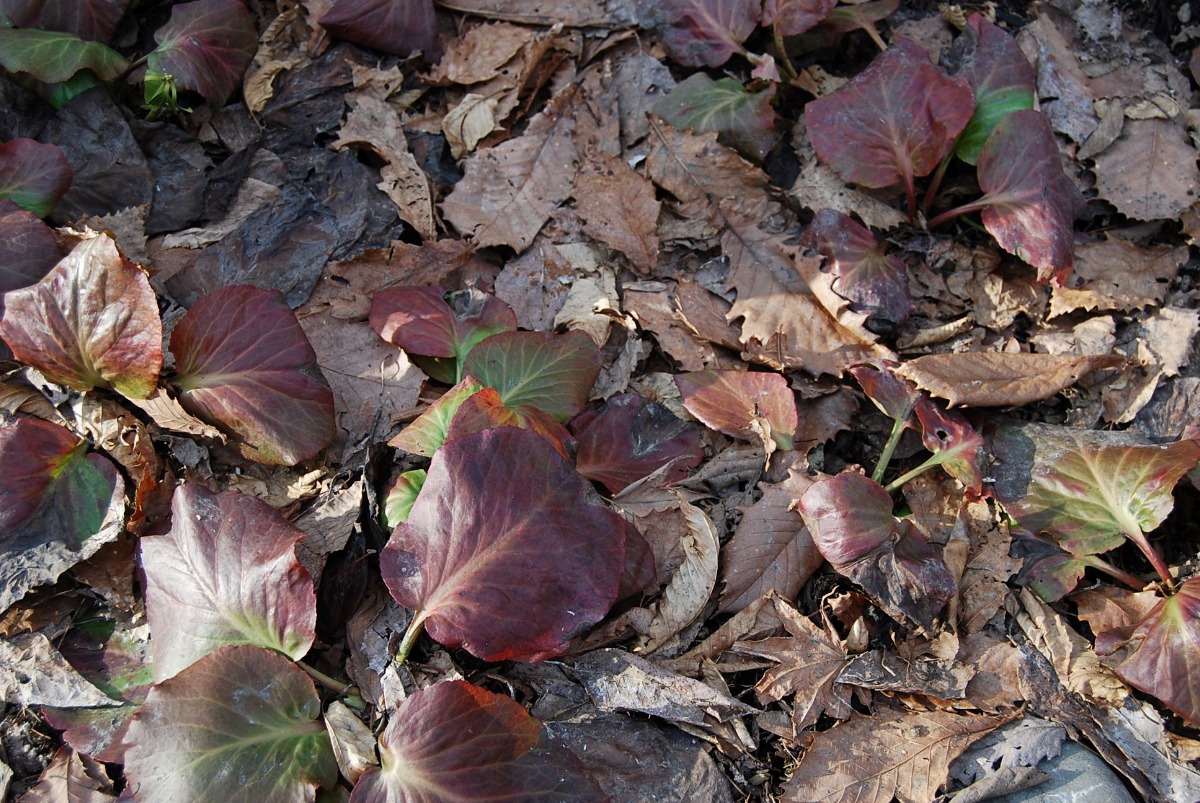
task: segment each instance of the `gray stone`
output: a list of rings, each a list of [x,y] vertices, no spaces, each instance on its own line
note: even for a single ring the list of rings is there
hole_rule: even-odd
[[[1048,781],[1032,788],[993,799],[996,803],[1031,803],[1036,800],[1042,803],[1136,803],[1118,776],[1100,757],[1077,742],[1069,741],[1063,743],[1060,755],[1039,763],[1037,768],[1051,776]]]

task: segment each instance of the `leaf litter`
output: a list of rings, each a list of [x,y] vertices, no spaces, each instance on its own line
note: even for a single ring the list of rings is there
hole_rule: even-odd
[[[713,0],[541,3],[536,0],[288,3],[252,13],[232,0],[198,0],[154,21],[120,4],[2,4],[0,93],[12,111],[0,124],[0,532],[6,746],[24,717],[44,718],[56,737],[0,764],[0,792],[29,799],[228,799],[863,800],[980,799],[1028,784],[1066,736],[1094,749],[1142,800],[1200,799],[1199,539],[1196,212],[1196,29],[1095,2],[936,15],[921,4]],[[170,97],[170,114],[149,113],[112,83],[129,65],[118,23],[161,45],[149,55],[145,98]],[[279,768],[246,784],[230,780],[252,765]],[[612,750],[612,739],[639,747],[639,762]]]

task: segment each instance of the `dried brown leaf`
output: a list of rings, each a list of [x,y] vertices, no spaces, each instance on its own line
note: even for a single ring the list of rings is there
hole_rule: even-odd
[[[1117,366],[1123,361],[1121,357],[1106,355],[1051,355],[1024,353],[985,352],[967,352],[926,355],[900,365],[898,373],[934,395],[948,400],[950,406],[1018,406],[1049,398],[1075,382],[1090,371]]]
[[[1196,166],[1197,152],[1190,143],[1184,126],[1172,119],[1127,120],[1122,135],[1110,148],[1096,157],[1097,188],[1101,197],[1113,203],[1122,214],[1139,220],[1174,219],[1187,210],[1200,192],[1200,170]]]
[[[577,180],[575,190],[575,209],[584,222],[583,231],[594,239],[624,254],[638,274],[649,275],[657,264],[659,245],[657,226],[660,204],[656,198],[653,184],[632,170],[623,159],[589,152]]]
[[[1163,245],[1139,246],[1119,237],[1111,236],[1107,239],[1078,245],[1075,250],[1074,269],[1070,287],[1052,287],[1049,317],[1055,317],[1078,310],[1118,310],[1128,312],[1162,302],[1172,282],[1189,256],[1188,248]]]
[[[684,557],[655,608],[645,641],[640,647],[643,652],[652,652],[660,647],[699,616],[716,586],[719,544],[714,524],[704,512],[680,496],[679,504],[687,523],[687,531],[680,541]]]

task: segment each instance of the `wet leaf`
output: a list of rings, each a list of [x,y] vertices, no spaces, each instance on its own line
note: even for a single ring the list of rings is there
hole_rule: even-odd
[[[448,302],[441,287],[433,286],[387,288],[373,295],[369,322],[381,338],[413,355],[449,359],[435,362],[421,361],[421,365],[432,378],[452,384],[461,380],[462,361],[475,345],[492,335],[517,329],[517,321],[512,309],[500,299],[476,290],[468,290],[451,294]]]
[[[955,139],[970,119],[974,106],[973,94],[965,78],[953,78],[931,62],[925,50],[908,38],[899,38],[892,46],[843,87],[806,105],[805,112],[809,133],[819,159],[834,169],[843,180],[873,188],[887,187],[902,181],[912,198],[914,177],[929,174],[952,148]]]
[[[330,11],[320,19],[320,25],[335,36],[382,52],[405,57],[418,51],[422,51],[427,61],[435,61],[441,51],[437,41],[437,23],[432,0],[337,0]]]
[[[1129,684],[1157,698],[1194,726],[1200,725],[1200,652],[1200,578],[1192,578],[1182,584],[1175,593],[1159,603],[1133,633],[1129,641],[1134,651],[1117,669],[1118,675]]]
[[[820,209],[801,238],[801,244],[818,252],[826,258],[826,267],[836,276],[833,286],[835,291],[852,302],[852,309],[895,326],[905,321],[914,307],[909,290],[906,266],[900,256],[886,254],[884,247],[870,230],[847,215],[832,209]]]
[[[927,397],[923,396],[916,404],[915,410],[922,429],[922,437],[925,447],[934,453],[938,465],[960,482],[977,497],[982,491],[982,476],[981,467],[983,456],[984,440],[967,422],[960,414],[943,411]]]
[[[774,86],[758,92],[748,91],[740,82],[732,78],[713,79],[700,71],[691,75],[655,103],[653,111],[669,123],[680,129],[692,129],[698,132],[716,132],[719,142],[733,148],[747,158],[760,162],[766,157],[775,141],[775,113],[771,103],[775,93]]]
[[[1053,133],[1047,120],[1038,110],[1022,110],[1005,115],[996,125],[979,153],[978,170],[979,185],[986,195],[970,206],[981,209],[982,222],[1001,247],[1038,269],[1039,280],[1062,284],[1073,265],[1074,220],[1082,212],[1085,202],[1081,192],[1063,170]]]
[[[393,713],[380,738],[381,768],[367,770],[354,789],[349,803],[439,803],[453,799],[497,803],[504,801],[602,801],[607,800],[570,751],[547,740],[542,725],[510,698],[492,693],[464,681],[445,681],[421,690],[404,700]]]
[[[87,444],[63,427],[36,419],[18,418],[0,427],[0,466],[5,467],[0,484],[0,589],[0,611],[8,608],[34,586],[53,581],[64,571],[95,553],[102,545],[117,538],[124,524],[124,483],[115,466],[103,455],[87,453]]]
[[[661,2],[638,0],[638,12],[643,25],[659,28],[663,46],[671,59],[680,65],[694,67],[702,66],[717,67],[723,64],[735,53],[745,53],[742,44],[758,24],[762,10],[749,0],[668,0]]]
[[[36,29],[17,29],[0,27],[0,66],[11,72],[25,72],[46,83],[55,84],[67,81],[83,70],[89,70],[102,80],[113,80],[123,74],[129,67],[129,61],[111,48],[98,42],[86,42],[75,35]]]
[[[784,376],[772,373],[730,370],[706,370],[675,375],[675,382],[687,410],[707,426],[728,435],[748,440],[773,441],[780,449],[790,449],[797,424],[797,415],[794,395]]]
[[[286,657],[259,647],[226,645],[151,690],[144,705],[132,719],[126,740],[126,774],[138,800],[147,803],[176,803],[180,801],[221,800],[233,803],[289,803],[313,799],[316,785],[332,788],[337,779],[337,767],[324,725],[320,721],[321,705],[311,679]]]
[[[315,353],[280,292],[233,284],[201,298],[179,321],[171,336],[170,349],[176,360],[177,375],[173,382],[180,391],[180,401],[187,410],[237,437],[244,455],[263,463],[291,465],[314,456],[331,442],[335,434],[333,396],[317,369]]]
[[[144,273],[121,257],[112,238],[105,234],[84,240],[36,285],[5,294],[0,334],[19,359],[39,369],[51,380],[79,390],[108,386],[132,398],[146,398],[154,392],[162,364],[162,333],[156,297]]]
[[[664,406],[632,393],[624,393],[610,398],[600,411],[585,413],[571,422],[577,444],[576,468],[583,476],[603,484],[614,494],[673,461],[672,470],[662,479],[665,485],[685,477],[687,472],[699,464],[704,454],[700,431],[693,425],[679,419]]]
[[[775,26],[783,36],[794,36],[806,32],[824,21],[837,4],[837,0],[766,0],[763,5],[763,26]]]
[[[2,0],[0,8],[15,27],[72,33],[85,40],[107,43],[115,33],[119,22],[132,0]]]
[[[60,261],[63,255],[50,228],[33,213],[19,208],[12,201],[0,200],[0,306],[4,293],[37,283]]]
[[[64,152],[56,145],[43,143],[27,138],[18,138],[0,145],[0,200],[10,200],[19,207],[42,217],[48,215],[71,186],[73,174]]]
[[[968,79],[975,92],[975,111],[969,123],[960,135],[954,153],[968,164],[976,164],[983,145],[999,120],[1011,112],[1035,108],[1036,74],[1013,36],[974,12],[968,19],[964,34],[967,49],[957,74]]]
[[[507,332],[485,339],[468,354],[464,364],[464,374],[473,376],[486,386],[496,389],[505,405],[513,408],[528,404],[563,422],[584,410],[589,393],[599,374],[601,354],[592,339],[580,330],[572,330],[562,334],[535,332]]]
[[[315,638],[316,602],[312,578],[295,557],[295,544],[305,536],[266,503],[231,490],[215,495],[196,485],[186,484],[176,490],[172,505],[172,528],[166,535],[143,537],[140,542],[140,563],[145,577],[146,615],[151,627],[155,677],[159,681],[169,678],[224,644],[246,644],[272,649],[298,660],[307,653]]]
[[[971,351],[973,352],[931,354],[907,361],[897,369],[897,373],[935,396],[949,400],[950,406],[991,407],[1015,407],[1050,398],[1091,371],[1113,367],[1122,363],[1122,358],[1112,355],[1039,354]]]
[[[1095,555],[1120,545],[1126,537],[1138,538],[1158,528],[1174,505],[1172,491],[1177,481],[1200,462],[1200,443],[1186,439],[1167,445],[1153,445],[1125,433],[1076,430],[1064,427],[1032,423],[1002,427],[991,444],[997,459],[995,493],[1009,514],[1032,533],[1050,533],[1062,548],[1073,555]]]
[[[257,49],[257,34],[252,16],[241,0],[197,0],[173,5],[169,22],[154,33],[158,47],[147,56],[147,65],[151,71],[172,75],[180,87],[197,92],[217,106],[222,106],[237,88]]]
[[[434,455],[426,481],[407,521],[397,527],[380,556],[382,573],[390,592],[402,604],[415,610],[431,637],[448,647],[462,647],[483,660],[540,660],[561,652],[572,637],[601,619],[614,601],[624,564],[624,521],[612,511],[589,502],[586,483],[544,438],[520,429],[502,428],[450,440]]]
[[[799,509],[821,554],[843,575],[860,585],[880,607],[897,621],[912,621],[929,631],[935,619],[958,589],[945,563],[910,521],[896,519],[892,514],[892,499],[882,486],[855,471],[847,471],[837,476],[814,483],[800,499]]]

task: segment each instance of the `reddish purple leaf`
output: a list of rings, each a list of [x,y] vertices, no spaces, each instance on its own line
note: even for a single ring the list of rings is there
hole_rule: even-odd
[[[976,497],[982,493],[982,473],[980,468],[985,441],[966,421],[960,413],[944,411],[926,395],[922,395],[915,408],[922,430],[923,443],[935,456],[934,464],[942,466],[944,470],[960,482]]]
[[[567,444],[573,440],[569,431],[560,423],[542,410],[527,404],[512,408],[504,404],[498,392],[492,388],[484,388],[463,401],[450,423],[446,436],[447,441],[467,435],[499,427],[514,427],[531,431],[545,438],[564,459],[570,460]]]
[[[56,580],[62,572],[94,554],[102,545],[117,538],[124,524],[124,483],[114,464],[99,454],[88,454],[85,443],[63,427],[33,418],[18,418],[0,427],[0,465],[5,469],[0,476],[0,611],[8,608],[34,586]]]
[[[514,408],[527,403],[561,421],[566,421],[582,411],[586,405],[589,393],[598,376],[603,359],[594,341],[582,331],[572,330],[562,334],[547,332],[507,332],[495,335],[481,342],[468,354],[464,364],[464,375],[472,375],[485,385],[499,391],[503,403]]]
[[[608,800],[571,752],[548,741],[543,726],[512,699],[484,690],[465,681],[443,681],[414,693],[397,706],[379,740],[381,767],[367,770],[353,790],[349,803],[442,803],[446,801],[471,801],[475,803],[500,803],[504,801],[563,801],[567,803]]]
[[[19,207],[42,217],[49,214],[72,185],[73,174],[65,155],[57,145],[44,144],[31,139],[21,138],[12,140],[0,146],[0,200],[9,199]]]
[[[717,67],[723,64],[735,53],[743,53],[742,44],[758,25],[761,17],[761,4],[748,0],[637,0],[638,13],[643,26],[659,30],[664,48],[671,59],[680,65]]]
[[[806,32],[825,20],[837,4],[839,0],[766,0],[763,5],[763,26],[775,26],[783,36],[794,36]]]
[[[107,43],[114,35],[121,18],[131,4],[131,0],[0,0],[0,8],[15,27],[72,33],[85,40]]]
[[[180,87],[197,92],[217,106],[221,106],[237,88],[257,49],[257,34],[252,16],[241,0],[198,0],[173,6],[170,21],[154,34],[158,46],[146,59],[151,71],[172,75]]]
[[[35,367],[52,381],[83,391],[98,387],[111,387],[130,398],[146,398],[154,392],[162,364],[162,332],[156,297],[144,273],[119,255],[115,242],[107,234],[84,240],[36,285],[6,293],[0,333],[18,359]]]
[[[753,441],[758,436],[771,439],[782,449],[790,449],[798,421],[795,397],[785,378],[775,373],[712,369],[675,375],[675,382],[687,410],[708,427],[734,437]]]
[[[836,278],[833,287],[836,292],[852,302],[852,309],[883,321],[890,327],[904,322],[912,311],[913,304],[909,290],[906,266],[900,256],[886,254],[884,247],[870,230],[847,215],[832,209],[821,209],[802,236],[801,245],[818,252],[827,259],[826,265]]]
[[[589,486],[544,438],[524,430],[503,427],[447,441],[433,457],[427,479],[407,521],[397,527],[380,557],[382,575],[394,598],[414,611],[432,638],[449,647],[460,647],[485,660],[541,660],[561,652],[572,637],[602,619],[615,599],[625,563],[625,522],[615,512],[589,501]]]
[[[437,23],[432,0],[336,0],[331,11],[320,20],[320,24],[333,35],[362,46],[403,57],[421,51],[427,63],[440,59],[441,47],[437,38]]]
[[[763,162],[775,141],[775,111],[771,104],[776,91],[773,85],[761,91],[751,92],[733,77],[714,80],[702,72],[692,74],[654,104],[653,111],[675,127],[700,132],[716,132],[720,142],[737,150],[743,155],[757,162]]]
[[[654,552],[648,541],[632,523],[625,521],[625,562],[616,599],[618,602],[641,593],[657,583],[658,576]]]
[[[309,677],[286,657],[255,646],[227,646],[214,651],[172,678],[152,688],[145,703],[132,720],[127,733],[125,773],[138,803],[181,803],[185,801],[262,801],[313,801],[317,786],[334,788],[339,772],[321,715],[321,702]]]
[[[1049,123],[1039,110],[1023,110],[1009,113],[998,122],[979,154],[978,179],[985,196],[969,206],[981,209],[982,222],[1001,247],[1038,269],[1039,282],[1053,279],[1060,286],[1072,268],[1074,239],[1073,222],[1083,209],[1085,200],[1075,183],[1064,173],[1058,149]]]
[[[492,335],[517,330],[517,319],[509,306],[494,296],[475,290],[468,290],[451,294],[449,304],[441,287],[434,286],[388,288],[377,292],[372,299],[369,322],[383,340],[401,348],[411,355],[453,359],[453,362],[424,361],[420,364],[433,379],[451,384],[461,380],[462,361],[475,345]]]
[[[897,520],[892,514],[892,499],[881,485],[855,471],[848,471],[834,477],[816,482],[801,497],[798,507],[819,550],[837,571],[862,587],[875,603],[897,621],[913,621],[928,630],[932,628],[934,619],[957,591],[955,582],[942,558],[908,520]]]
[[[912,383],[895,372],[899,365],[891,361],[884,360],[876,364],[863,363],[848,369],[874,404],[886,415],[895,421],[908,421],[918,400],[920,393]]]
[[[1064,551],[1053,543],[1040,538],[1018,535],[1013,539],[1011,556],[1024,559],[1016,579],[1018,583],[1031,589],[1046,602],[1058,601],[1071,592],[1083,576],[1088,566],[1084,559]]]
[[[835,91],[806,105],[805,112],[809,133],[820,160],[833,168],[844,181],[876,189],[902,183],[908,191],[911,213],[915,204],[914,177],[929,174],[952,148],[956,137],[969,121],[974,107],[974,95],[966,79],[949,76],[942,68],[932,63],[926,51],[913,41],[902,37],[850,82]]]
[[[694,426],[679,419],[660,403],[647,401],[637,394],[627,393],[611,397],[600,411],[585,413],[571,422],[578,446],[576,468],[583,476],[603,484],[614,494],[674,460],[672,471],[663,479],[664,484],[680,480],[703,459],[704,451],[700,431]]]
[[[1118,675],[1131,685],[1157,698],[1195,727],[1200,727],[1200,578],[1195,577],[1186,581],[1169,597],[1158,604],[1134,632],[1129,642],[1133,647],[1132,653],[1117,669]]]
[[[159,681],[169,678],[222,645],[247,644],[273,649],[298,660],[309,650],[315,637],[316,603],[312,578],[296,557],[295,544],[305,536],[265,502],[231,490],[215,495],[196,485],[187,483],[176,490],[172,505],[172,526],[167,535],[143,537],[140,542],[141,567],[145,577],[146,616],[151,628],[155,678]]]
[[[3,310],[3,294],[38,282],[60,261],[63,255],[50,228],[33,213],[19,208],[10,200],[0,200],[0,314]]]
[[[314,456],[330,443],[335,435],[333,397],[316,364],[316,356],[294,314],[278,292],[240,285],[222,288],[200,299],[179,321],[171,336],[170,349],[176,360],[180,400],[186,409],[238,438],[244,455],[262,463],[291,465]]]
[[[1035,72],[1014,38],[978,13],[974,13],[968,18],[962,39],[966,49],[957,74],[967,78],[975,92],[976,107],[971,120],[960,136],[955,149],[956,155],[967,163],[976,164],[983,145],[999,120],[1010,112],[1034,108],[1036,81]]]
[[[826,18],[821,29],[834,33],[846,33],[858,30],[864,30],[883,48],[882,41],[874,24],[889,17],[899,8],[900,0],[876,0],[872,2],[862,2],[846,3],[835,7]]]

